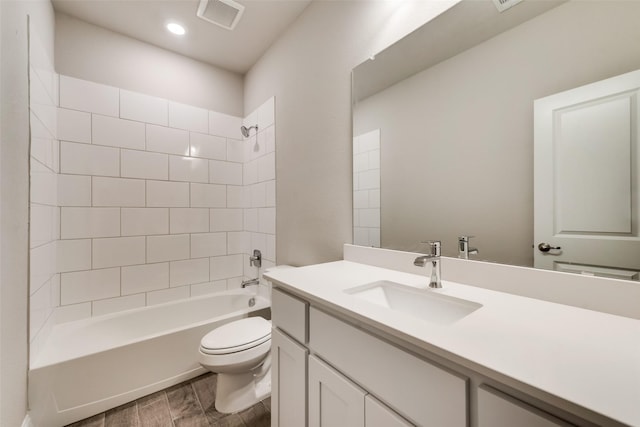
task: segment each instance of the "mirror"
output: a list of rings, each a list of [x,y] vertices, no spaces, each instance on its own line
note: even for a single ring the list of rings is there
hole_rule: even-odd
[[[400,250],[424,251],[420,241],[442,240],[442,255],[458,257],[458,236],[472,235],[471,244],[479,253],[469,258],[522,266],[534,265],[534,233],[534,101],[557,93],[639,69],[640,3],[621,0],[571,1],[524,1],[499,14],[491,0],[464,0],[406,37],[353,69],[354,195],[354,243]],[[628,239],[639,245],[637,235]]]

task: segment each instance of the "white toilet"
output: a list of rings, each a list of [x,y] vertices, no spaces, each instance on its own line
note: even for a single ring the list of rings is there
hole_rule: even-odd
[[[271,340],[271,322],[261,317],[249,317],[228,323],[215,329],[202,338],[199,351],[200,355],[200,364],[207,369],[218,374],[215,404],[216,409],[222,413],[234,413],[245,409],[268,397],[271,391],[271,358],[270,354]]]

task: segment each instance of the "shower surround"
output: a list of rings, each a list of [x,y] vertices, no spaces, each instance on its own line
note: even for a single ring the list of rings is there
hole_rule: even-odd
[[[256,276],[257,270],[248,266],[248,255],[254,249],[261,249],[267,268],[275,263],[275,135],[274,98],[270,99],[244,119],[110,86],[60,75],[50,98],[59,107],[53,108],[55,123],[48,133],[54,153],[48,173],[38,181],[33,178],[43,163],[32,149],[32,235],[34,207],[44,205],[53,229],[45,246],[44,256],[34,255],[41,246],[32,247],[32,275],[46,267],[39,282],[45,282],[51,308],[39,311],[37,326],[32,329],[32,361],[36,356],[52,324],[238,288],[243,278]],[[57,196],[35,204],[33,188],[43,185]],[[257,133],[243,139],[239,128],[259,124]]]

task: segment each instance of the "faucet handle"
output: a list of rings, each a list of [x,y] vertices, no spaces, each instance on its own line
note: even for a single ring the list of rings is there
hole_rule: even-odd
[[[461,235],[463,236],[459,236],[458,239],[459,242],[469,242],[471,238],[473,238],[476,236],[468,235]]]
[[[439,240],[432,240],[428,241],[423,241],[420,243],[427,244],[428,244],[430,248],[430,255],[434,257],[438,257],[441,256],[441,241]]]

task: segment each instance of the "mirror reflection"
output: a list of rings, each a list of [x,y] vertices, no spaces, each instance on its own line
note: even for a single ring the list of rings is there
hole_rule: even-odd
[[[441,240],[443,256],[462,256],[459,236],[472,236],[467,247],[478,249],[469,258],[523,266],[531,266],[637,280],[640,261],[637,219],[638,213],[637,87],[625,89],[627,110],[618,110],[616,120],[626,123],[626,134],[615,143],[608,137],[602,137],[596,150],[615,172],[621,164],[627,169],[614,177],[608,172],[600,173],[600,179],[586,179],[580,196],[570,196],[572,213],[583,219],[598,204],[589,200],[606,200],[602,194],[616,193],[609,211],[616,211],[620,228],[563,229],[559,224],[558,205],[567,211],[568,202],[557,203],[557,194],[571,187],[560,182],[543,191],[553,195],[542,210],[551,212],[552,233],[542,241],[535,224],[534,187],[538,185],[534,173],[534,101],[639,69],[640,1],[571,1],[545,2],[525,0],[500,14],[491,1],[473,0],[459,3],[412,34],[354,69],[353,127],[354,131],[354,243],[401,250],[424,251],[423,240]],[[545,167],[536,167],[536,175],[567,176],[574,180],[596,176],[597,160],[581,161],[579,155],[591,149],[579,144],[577,153],[566,156],[559,164],[574,166],[571,173],[559,170],[553,159]],[[589,249],[589,257],[574,254],[587,241],[613,241],[618,243]],[[585,113],[574,129],[585,129],[590,121]],[[595,192],[598,184],[616,187]],[[537,247],[544,243],[550,248],[545,251]]]

